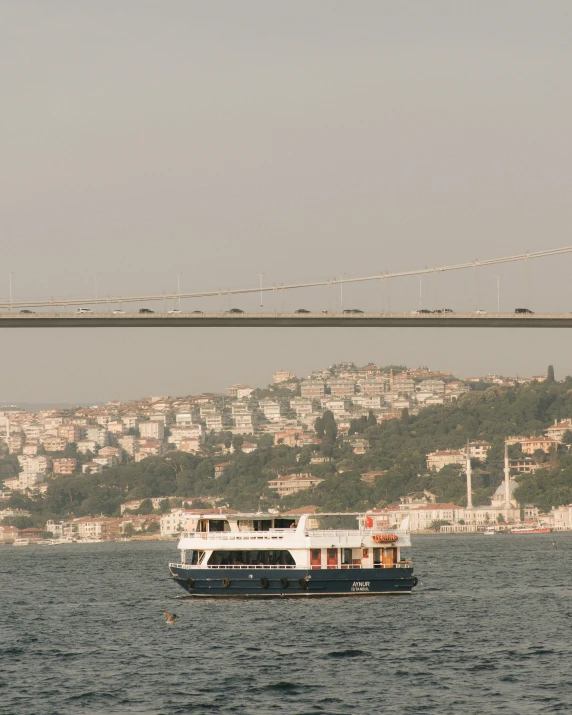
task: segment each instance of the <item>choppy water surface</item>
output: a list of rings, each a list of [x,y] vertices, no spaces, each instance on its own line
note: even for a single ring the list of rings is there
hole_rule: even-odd
[[[182,591],[167,578],[167,562],[177,555],[174,543],[128,543],[16,548],[0,546],[0,713],[10,715],[106,715],[114,713],[162,715],[228,713],[250,714],[371,713],[483,715],[572,712],[572,533],[556,535],[415,537],[411,551],[421,583],[412,596],[255,602],[173,601]],[[180,618],[174,626],[165,625],[161,609],[174,610]]]

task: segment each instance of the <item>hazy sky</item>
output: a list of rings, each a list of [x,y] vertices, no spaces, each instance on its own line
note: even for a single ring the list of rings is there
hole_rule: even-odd
[[[184,291],[257,285],[260,272],[266,284],[450,264],[572,244],[572,82],[572,5],[569,0],[387,2],[383,0],[288,0],[210,0],[3,0],[0,4],[0,233],[2,245],[1,297],[8,298],[8,272],[13,272],[13,296],[94,295],[96,278],[100,296],[174,291],[178,271]],[[317,330],[239,329],[21,330],[1,333],[0,402],[88,402],[223,389],[234,381],[265,385],[276,368],[289,368],[301,375],[340,360],[434,366],[465,375],[489,372],[537,374],[554,362],[558,378],[572,372],[571,336],[567,331],[321,329]],[[478,287],[469,272],[425,280],[421,287],[425,306],[496,309],[496,276],[501,275],[501,306],[572,311],[572,255],[478,272]],[[304,294],[269,297],[263,308],[339,308],[339,292],[318,289]],[[379,284],[345,289],[344,306],[380,309],[383,299]],[[419,306],[419,280],[410,278],[392,287],[392,308],[410,311]],[[219,300],[183,304],[191,309],[220,309]],[[257,308],[257,295],[234,300],[233,307]]]

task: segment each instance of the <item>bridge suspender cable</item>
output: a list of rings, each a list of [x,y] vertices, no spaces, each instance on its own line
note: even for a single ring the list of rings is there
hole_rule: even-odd
[[[430,267],[421,269],[354,278],[348,277],[331,279],[322,281],[280,285],[279,289],[283,291],[335,285],[347,283],[355,283],[373,281],[384,281],[390,279],[460,270],[494,265],[553,256],[572,252],[572,246],[487,260],[476,260],[469,262],[455,265],[439,267]],[[4,303],[0,303],[0,308],[9,309],[26,308],[48,306],[70,306],[104,304],[116,304],[165,300],[175,300],[183,298],[194,298],[239,295],[268,292],[278,290],[275,285],[265,287],[260,286],[249,288],[208,291],[154,295],[111,297],[104,298],[32,300]]]

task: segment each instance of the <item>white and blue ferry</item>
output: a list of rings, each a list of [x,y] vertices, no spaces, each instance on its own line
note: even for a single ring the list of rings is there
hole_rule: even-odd
[[[411,544],[407,517],[398,529],[375,529],[373,519],[366,514],[305,514],[293,516],[260,513],[208,514],[189,515],[186,531],[182,533],[178,544],[181,554],[180,563],[169,563],[171,576],[191,597],[228,598],[308,597],[409,594],[417,584],[411,561],[401,557],[401,549]],[[334,517],[338,525],[349,516],[354,517],[357,523],[355,529],[321,528],[326,517]]]

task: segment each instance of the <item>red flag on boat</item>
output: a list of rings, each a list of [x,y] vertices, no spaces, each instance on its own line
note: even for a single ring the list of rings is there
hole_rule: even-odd
[[[373,519],[370,517],[372,516],[366,516],[365,521],[365,527],[368,528],[372,528],[373,526]]]

